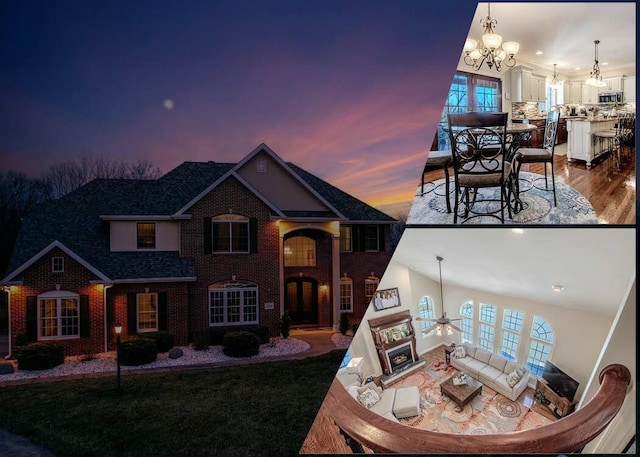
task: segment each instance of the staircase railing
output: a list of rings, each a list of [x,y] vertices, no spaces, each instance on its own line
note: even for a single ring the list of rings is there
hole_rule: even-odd
[[[386,419],[362,406],[347,393],[338,379],[334,380],[324,402],[325,407],[341,431],[353,440],[377,453],[392,453],[415,454],[438,453],[475,454],[504,454],[569,453],[579,451],[605,428],[615,416],[623,404],[631,378],[629,370],[624,365],[615,364],[604,367],[599,376],[600,386],[594,397],[580,409],[550,424],[527,430],[509,433],[485,435],[467,435],[451,434],[427,431],[405,426]]]

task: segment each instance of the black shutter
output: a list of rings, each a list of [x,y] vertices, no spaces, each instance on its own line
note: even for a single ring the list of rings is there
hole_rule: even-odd
[[[167,325],[167,292],[158,292],[158,331],[164,331],[168,330]]]
[[[385,225],[379,225],[378,227],[379,239],[379,243],[378,250],[382,252],[385,251]]]
[[[360,225],[357,226],[358,230],[358,251],[363,252],[367,251],[366,250],[366,226]]]
[[[89,295],[80,295],[80,337],[84,338],[88,338],[90,335],[90,326],[89,303]]]
[[[135,293],[127,293],[127,332],[129,335],[133,335],[137,334],[137,298]]]
[[[359,227],[361,226],[353,225],[352,228],[352,251],[355,252],[360,251],[360,234]]]
[[[204,240],[203,238],[204,252],[206,254],[212,254],[212,221],[210,217],[205,217],[203,221],[203,226]]]
[[[250,253],[257,253],[257,238],[258,240],[257,231],[257,218],[250,218],[249,223],[249,235]]]
[[[27,298],[26,309],[27,313],[26,317],[27,331],[27,337],[29,342],[33,342],[37,341],[38,332],[37,327],[37,296],[28,296]]]

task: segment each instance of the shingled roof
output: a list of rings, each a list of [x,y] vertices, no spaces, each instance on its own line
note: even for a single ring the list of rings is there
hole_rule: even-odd
[[[235,164],[210,162],[185,162],[157,180],[96,179],[59,199],[46,203],[24,219],[9,266],[9,273],[13,272],[56,240],[113,280],[151,278],[192,278],[196,276],[194,264],[190,259],[179,258],[179,252],[109,252],[109,225],[100,216],[170,216],[175,214],[216,181],[232,170]],[[313,189],[349,220],[393,223],[394,219],[297,166],[289,163],[290,168],[304,180]],[[291,212],[290,217],[335,217],[330,214],[308,214],[304,212]]]

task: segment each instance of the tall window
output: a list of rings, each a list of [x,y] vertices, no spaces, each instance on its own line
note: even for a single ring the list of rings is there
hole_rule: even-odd
[[[141,293],[137,295],[137,330],[139,333],[144,332],[158,331],[158,297],[157,293]]]
[[[448,134],[445,128],[447,121],[447,113],[461,113],[474,111],[491,112],[502,111],[502,103],[501,79],[464,72],[456,72],[446,100],[437,131],[437,150],[450,149]]]
[[[79,337],[80,333],[80,317],[79,296],[70,292],[58,291],[43,294],[38,297],[38,331],[39,339],[74,337]]]
[[[353,250],[352,241],[352,226],[340,226],[340,252],[350,252]]]
[[[249,253],[249,218],[241,215],[233,214],[225,214],[212,217],[212,250],[216,253]]]
[[[345,277],[340,277],[340,312],[353,312],[353,282],[351,278]]]
[[[52,257],[52,273],[63,273],[64,271],[64,257],[58,256],[54,257]]]
[[[156,236],[155,223],[137,223],[137,249],[155,249],[156,245]]]
[[[378,287],[379,283],[379,278],[372,276],[368,276],[365,280],[365,298],[367,303],[370,303]]]
[[[493,347],[495,334],[496,312],[496,306],[480,303],[480,314],[479,318],[480,322],[479,329],[479,346],[489,351],[493,351]]]
[[[462,317],[462,321],[460,321],[462,331],[461,336],[461,343],[473,343],[473,320],[474,312],[473,301],[468,301],[463,303],[460,309],[460,316]]]
[[[421,318],[434,319],[435,317],[434,304],[432,298],[429,296],[422,296],[418,303],[418,313]],[[423,331],[435,323],[431,321],[421,321],[421,330]],[[434,335],[435,329],[426,334],[422,333],[423,338],[429,335]]]
[[[505,309],[503,315],[503,321],[502,325],[503,331],[501,349],[501,355],[506,358],[512,361],[516,361],[520,342],[520,336],[523,326],[525,314],[521,312],[507,309]]]
[[[316,266],[316,241],[311,238],[303,236],[294,236],[284,241],[284,266]]]
[[[365,251],[370,252],[376,252],[380,250],[379,235],[379,231],[378,226],[372,225],[366,225],[364,228],[364,245]]]
[[[533,375],[541,376],[544,368],[545,361],[549,359],[553,345],[554,339],[553,331],[550,325],[543,319],[534,315],[530,336],[530,341],[529,352],[527,360],[527,366]]]
[[[210,326],[230,324],[239,324],[258,323],[258,285],[245,281],[226,281],[209,286],[209,310]]]

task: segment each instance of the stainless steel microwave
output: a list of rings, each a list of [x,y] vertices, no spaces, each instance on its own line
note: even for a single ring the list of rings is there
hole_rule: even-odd
[[[623,91],[605,91],[607,92],[602,92],[598,95],[599,99],[599,103],[622,103],[623,95]]]

